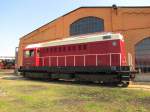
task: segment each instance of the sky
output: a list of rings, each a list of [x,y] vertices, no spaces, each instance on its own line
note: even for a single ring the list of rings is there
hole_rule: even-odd
[[[112,4],[116,4],[118,6],[150,6],[150,0],[0,0],[0,56],[14,56],[15,54],[15,48],[19,46],[19,39],[23,36],[29,33],[43,25],[67,13],[79,7],[84,6],[112,6]]]

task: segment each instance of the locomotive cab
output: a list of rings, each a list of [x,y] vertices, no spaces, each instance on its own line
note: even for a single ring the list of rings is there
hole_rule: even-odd
[[[39,57],[38,59],[39,55],[39,49],[37,48],[32,48],[30,49],[24,49],[23,63],[23,66],[31,67],[34,66],[38,66],[39,64]]]

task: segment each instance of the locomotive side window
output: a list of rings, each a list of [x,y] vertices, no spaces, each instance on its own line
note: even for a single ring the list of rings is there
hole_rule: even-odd
[[[46,48],[46,52],[48,52],[48,48]]]
[[[25,57],[33,57],[34,55],[34,50],[29,50],[25,51]]]
[[[51,48],[47,48],[49,49],[49,54],[51,52]]]
[[[54,51],[55,52],[57,52],[57,48],[55,46]]]
[[[76,46],[72,46],[72,50],[76,51],[74,50],[76,50]]]
[[[81,44],[80,46],[79,44],[78,49],[81,50],[82,48]]]
[[[48,48],[44,48],[43,51],[44,53],[48,53]]]
[[[59,47],[59,52],[61,52],[61,47]]]
[[[52,48],[50,48],[50,52],[52,52]]]
[[[87,46],[85,45],[83,45],[83,49],[86,50],[87,48]]]
[[[64,53],[66,49],[64,45],[63,49]]]
[[[83,44],[85,45],[79,45],[78,48],[80,50],[86,50],[87,49],[87,45]]]
[[[30,50],[29,53],[30,51],[30,57],[34,56],[34,50]]]
[[[70,45],[68,48],[68,51],[72,50],[71,49]]]
[[[25,57],[29,57],[29,51],[25,51],[24,55]]]

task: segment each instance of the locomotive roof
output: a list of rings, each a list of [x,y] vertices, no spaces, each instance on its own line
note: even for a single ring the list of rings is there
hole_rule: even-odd
[[[112,40],[116,40],[118,39],[123,40],[123,36],[119,33],[108,33],[104,34],[95,34],[89,35],[77,36],[61,39],[48,42],[46,42],[35,44],[31,44],[27,46],[26,45],[26,49],[34,48],[38,48],[52,46],[68,45],[75,44],[85,43],[90,42],[103,41]]]

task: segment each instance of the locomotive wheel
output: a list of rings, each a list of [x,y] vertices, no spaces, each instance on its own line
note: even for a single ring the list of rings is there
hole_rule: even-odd
[[[131,82],[126,81],[122,81],[117,85],[120,87],[128,87],[130,83]]]

